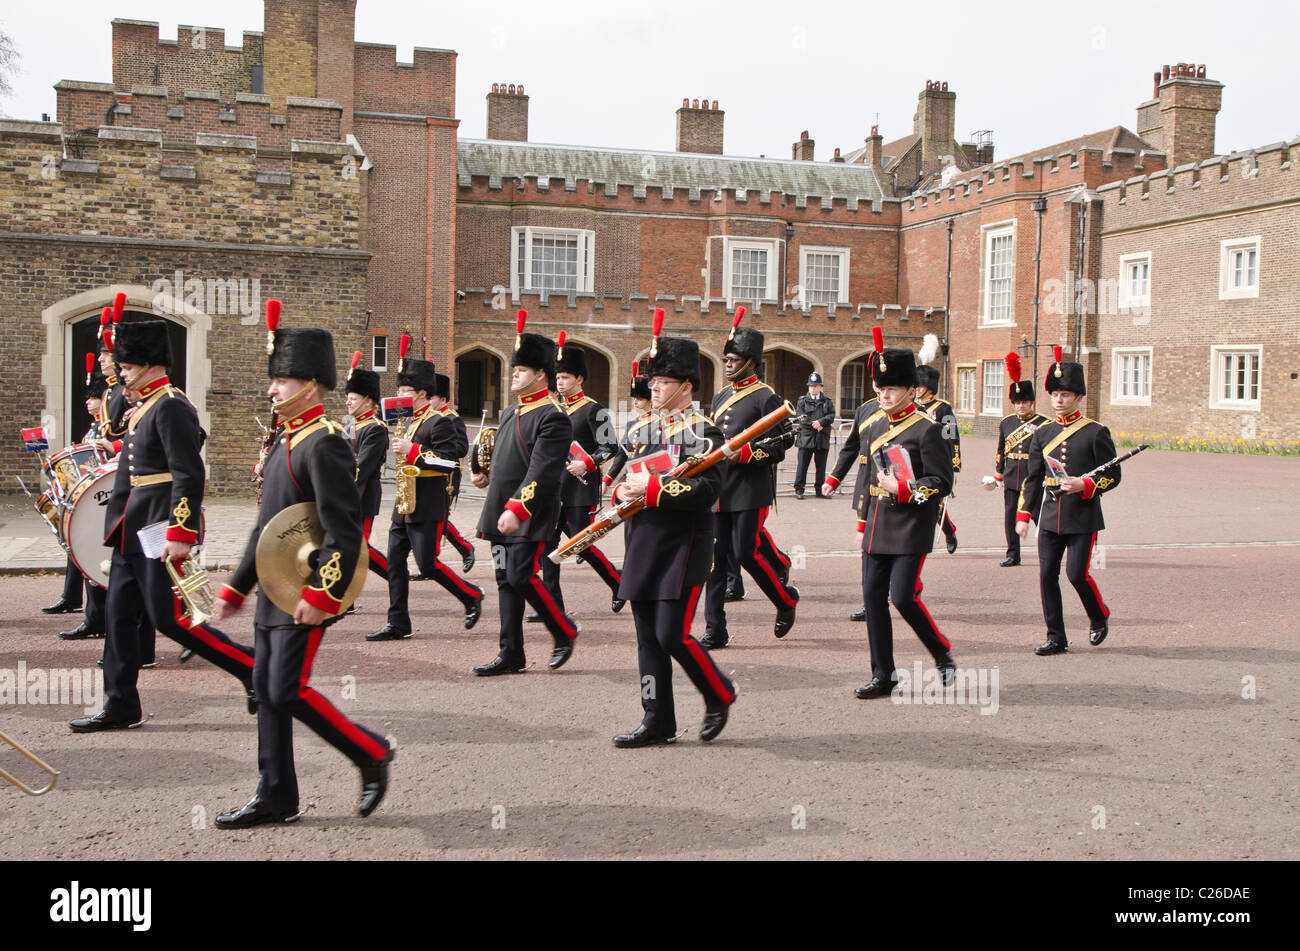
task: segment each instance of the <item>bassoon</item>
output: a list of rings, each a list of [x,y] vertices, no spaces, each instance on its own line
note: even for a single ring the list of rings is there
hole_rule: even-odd
[[[744,445],[767,432],[796,413],[788,401],[744,430],[703,456],[691,456],[666,473],[661,474],[661,478],[692,477],[738,454]],[[643,510],[646,506],[644,496],[615,504],[598,513],[590,525],[567,540],[548,555],[551,561],[557,564],[572,556],[580,555],[620,524]]]

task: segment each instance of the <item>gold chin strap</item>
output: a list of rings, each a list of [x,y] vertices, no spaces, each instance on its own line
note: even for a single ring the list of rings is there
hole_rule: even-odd
[[[287,412],[287,408],[293,405],[299,400],[304,397],[307,393],[317,381],[312,378],[305,386],[292,396],[285,400],[278,402],[272,401],[272,409],[282,418],[286,418],[295,414]]]
[[[153,368],[149,366],[145,366],[130,380],[123,379],[123,387],[127,390],[138,390],[142,380]]]
[[[678,387],[671,396],[668,401],[665,402],[661,408],[661,412],[673,412],[675,403],[687,381],[679,381]],[[652,408],[653,411],[653,403]]]
[[[727,374],[727,382],[733,382],[746,376],[756,374],[755,366],[753,361],[748,359],[733,373]]]

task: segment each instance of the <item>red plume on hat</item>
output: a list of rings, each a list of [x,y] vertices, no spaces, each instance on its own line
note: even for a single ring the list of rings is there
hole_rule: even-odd
[[[652,329],[652,343],[650,353],[651,358],[656,357],[659,338],[662,332],[665,313],[664,308],[655,308]]]
[[[280,320],[282,305],[280,300],[270,298],[266,303],[267,347],[268,356],[274,352],[274,333],[278,326]]]
[[[85,359],[86,375],[86,385],[89,386],[95,365],[95,356],[92,352],[88,352]]]
[[[1004,358],[1004,363],[1007,371],[1008,377],[1012,383],[1019,383],[1022,375],[1022,365],[1020,355],[1014,351],[1006,354]]]
[[[112,315],[112,308],[106,305],[102,310],[100,322],[100,333],[107,351],[112,354],[114,345],[111,325]]]
[[[347,379],[350,380],[353,372],[358,366],[362,358],[362,351],[358,350],[355,351],[351,360],[349,371]]]
[[[112,318],[114,323],[120,322],[122,317],[127,299],[127,295],[122,291],[115,295],[112,311]]]
[[[1059,378],[1062,376],[1061,364],[1062,360],[1063,350],[1062,346],[1054,346],[1055,375]]]
[[[632,379],[635,380],[639,375],[639,362],[634,361],[632,368]]]
[[[409,334],[405,333],[401,335],[399,343],[399,372],[405,372],[405,362],[410,345],[411,339]]]
[[[884,356],[884,345],[883,328],[874,325],[872,329],[873,345],[877,357],[881,373],[886,370],[886,366]]]
[[[735,333],[738,326],[746,313],[746,309],[742,306],[737,306],[735,312],[731,329],[728,336],[728,340],[734,339]]]
[[[515,347],[515,351],[520,348],[527,319],[527,311],[524,309],[519,309],[517,313],[517,329]]]
[[[557,359],[563,358],[563,350],[566,340],[566,331],[560,330],[558,335],[557,352]]]

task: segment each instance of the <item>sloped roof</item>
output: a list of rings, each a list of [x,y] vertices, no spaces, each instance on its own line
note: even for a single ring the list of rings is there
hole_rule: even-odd
[[[1085,148],[1099,148],[1108,154],[1115,148],[1137,151],[1148,150],[1159,150],[1123,126],[1115,126],[1052,145],[1035,149],[1012,158],[997,158],[996,165],[1018,160],[1030,161],[1036,158],[1055,157],[1065,153]]]
[[[841,163],[734,157],[687,153],[616,149],[489,140],[459,139],[457,167],[459,184],[468,187],[473,176],[487,177],[491,186],[498,187],[503,178],[545,177],[564,181],[566,187],[575,187],[578,180],[604,184],[608,194],[623,184],[638,190],[648,187],[684,187],[696,196],[701,189],[753,189],[762,192],[775,191],[800,198],[809,196],[879,204],[884,196],[872,170],[866,166]]]

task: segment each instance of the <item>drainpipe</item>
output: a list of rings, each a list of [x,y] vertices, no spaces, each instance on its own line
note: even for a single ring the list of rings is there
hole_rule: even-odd
[[[1034,311],[1033,316],[1032,339],[1032,371],[1031,380],[1038,381],[1038,358],[1041,281],[1041,251],[1044,215],[1048,204],[1045,197],[1038,197],[1031,206],[1036,215],[1036,242],[1034,259],[1035,263],[1035,280],[1033,302]]]

